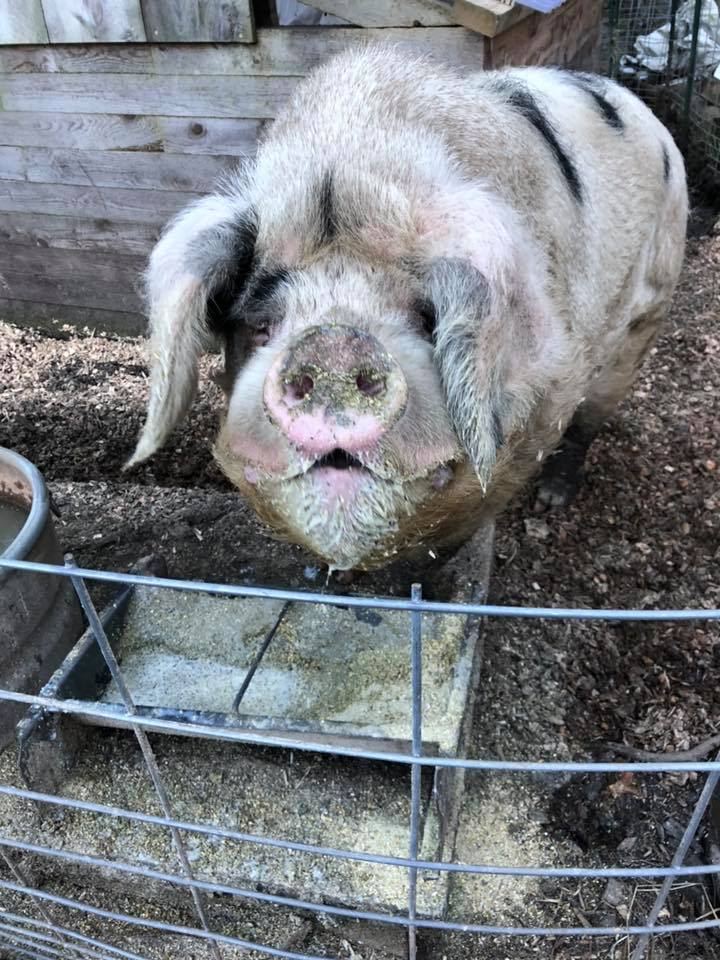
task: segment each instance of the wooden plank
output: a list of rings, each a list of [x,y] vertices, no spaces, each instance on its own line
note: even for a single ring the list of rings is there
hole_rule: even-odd
[[[146,44],[136,45],[97,44],[87,44],[47,46],[20,46],[0,48],[0,73],[30,72],[55,73],[59,72],[80,73],[146,73],[151,72],[152,60],[151,46]]]
[[[148,42],[226,42],[253,43],[255,39],[254,24],[250,0],[142,0],[142,11]]]
[[[82,43],[105,42],[127,43],[144,41],[146,37],[139,0],[42,0],[42,7],[51,43]]]
[[[69,329],[99,331],[120,336],[143,336],[147,329],[147,321],[142,314],[102,309],[41,302],[0,298],[0,320],[17,326],[34,328],[50,336],[64,338],[70,333]]]
[[[461,68],[481,69],[483,59],[483,40],[471,31],[454,26],[434,28],[430,36],[420,28],[396,28],[359,30],[355,28],[286,28],[258,30],[258,44],[250,46],[196,44],[188,45],[98,45],[43,47],[23,47],[0,49],[0,73],[134,73],[147,75],[302,76],[341,50],[381,39],[418,53],[425,53]]]
[[[17,73],[9,75],[0,75],[0,99],[5,110],[69,113],[137,114],[144,115],[229,117],[241,116],[251,119],[273,118],[286,102],[298,80],[292,77],[146,76],[131,74],[124,75],[44,74]]]
[[[160,130],[163,149],[168,153],[181,153],[227,155],[237,157],[255,155],[258,137],[269,121],[263,120],[259,121],[233,118],[190,118],[154,117]]]
[[[0,261],[3,265],[3,296],[10,300],[35,301],[70,306],[92,307],[141,314],[143,306],[139,290],[140,276],[146,264],[146,257],[121,256],[113,252],[97,251],[84,251],[80,256],[76,251],[45,248],[35,248],[9,243],[0,243]]]
[[[312,6],[332,15],[337,16],[359,26],[365,27],[446,26],[453,23],[445,5],[431,0],[313,0]]]
[[[265,122],[253,120],[193,117],[189,118],[86,114],[59,114],[40,112],[0,112],[0,145],[42,147],[50,143],[59,148],[98,149],[106,150],[226,155],[240,156],[255,153],[257,138]]]
[[[488,45],[489,66],[496,68],[511,65],[550,65],[587,67],[592,64],[579,61],[580,53],[593,46],[592,38],[599,42],[602,16],[602,5],[595,0],[567,0],[564,4],[549,14],[536,13],[492,39]]]
[[[521,6],[513,1],[507,2],[503,0],[454,0],[450,7],[450,14],[455,22],[469,29],[488,37],[493,37],[506,30],[522,20],[533,15],[533,11],[529,8]]]
[[[170,191],[142,191],[112,188],[90,188],[83,186],[56,184],[40,184],[15,181],[0,181],[0,213],[32,213],[138,222],[155,225],[162,225],[176,212],[201,194],[181,193]]]
[[[0,0],[0,44],[40,44],[48,42],[48,34],[43,15],[40,0]]]
[[[0,146],[0,180],[20,180],[41,183],[75,184],[96,187],[114,187],[139,189],[208,192],[212,190],[222,175],[237,167],[237,160],[232,157],[167,155],[159,152],[119,152],[88,150],[49,149],[33,147]]]
[[[27,213],[5,213],[0,220],[0,241],[28,246],[74,250],[105,250],[127,255],[147,256],[157,240],[161,229],[160,225],[116,220]]]

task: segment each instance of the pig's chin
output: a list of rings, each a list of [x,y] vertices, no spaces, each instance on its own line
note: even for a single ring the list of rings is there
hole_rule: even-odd
[[[367,468],[353,464],[340,467],[325,464],[321,461],[300,476],[278,481],[263,481],[260,493],[267,498],[274,512],[280,516],[292,539],[302,543],[336,569],[362,568],[370,555],[377,558],[379,554],[388,563],[395,551],[393,546],[402,520],[413,512],[432,492],[432,484],[428,478],[408,481],[379,477]]]
[[[221,439],[214,452],[221,469],[238,488],[268,526],[285,539],[305,546],[334,569],[372,569],[390,564],[407,539],[415,540],[424,526],[414,523],[418,510],[436,504],[435,511],[442,515],[442,504],[453,481],[455,470],[449,463],[428,465],[423,472],[409,477],[393,470],[388,458],[384,458],[377,471],[367,457],[360,459],[339,449],[314,461],[287,464],[277,472],[258,466],[239,456]]]

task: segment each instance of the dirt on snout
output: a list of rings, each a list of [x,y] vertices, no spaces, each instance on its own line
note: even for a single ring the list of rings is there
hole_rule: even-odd
[[[626,402],[590,451],[585,485],[576,503],[563,512],[535,515],[529,490],[500,518],[491,601],[502,604],[584,607],[720,608],[720,236],[691,239],[684,273],[667,328]],[[221,400],[206,378],[189,420],[152,461],[127,474],[120,472],[142,423],[148,371],[142,342],[69,334],[59,340],[2,325],[0,363],[0,443],[27,455],[44,472],[60,515],[57,528],[64,545],[82,565],[121,569],[151,551],[165,554],[173,575],[218,580],[319,585],[325,577],[310,556],[271,539],[224,480],[209,454]],[[607,744],[619,741],[652,751],[686,750],[720,731],[720,627],[705,622],[624,624],[506,620],[487,624],[483,675],[473,731],[473,754],[510,759],[594,759],[614,756]],[[686,775],[525,779],[526,804],[519,806],[508,778],[488,776],[470,779],[467,808],[495,811],[487,829],[517,845],[526,863],[550,848],[573,853],[576,866],[668,864],[701,787],[703,778]],[[450,902],[471,921],[546,925],[623,925],[644,922],[659,882],[558,880],[528,884],[515,896],[488,894],[458,883]],[[629,957],[630,940],[469,938],[458,935],[431,941],[426,954],[434,959]],[[677,884],[662,922],[720,918],[716,887],[694,875]],[[720,958],[720,940],[711,932],[658,939],[654,958]],[[482,840],[470,817],[458,854],[470,856]],[[687,862],[704,864],[710,856],[705,824]],[[316,928],[302,947],[321,950],[322,930]],[[391,593],[395,585],[385,578],[378,588]],[[373,947],[363,960],[385,956]]]

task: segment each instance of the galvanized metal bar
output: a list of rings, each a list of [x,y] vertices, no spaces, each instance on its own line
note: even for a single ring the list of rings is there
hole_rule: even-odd
[[[252,661],[244,679],[233,701],[232,708],[232,712],[238,712],[240,704],[255,674],[293,601],[286,601],[272,626]]]
[[[466,923],[417,918],[412,923],[418,928],[463,933],[499,936],[554,937],[612,937],[641,935],[647,933],[662,935],[673,933],[699,931],[720,928],[720,919],[673,923],[650,927],[646,925],[602,927],[521,927]],[[213,931],[207,932],[202,929],[180,926],[96,907],[35,888],[26,888],[12,882],[0,880],[0,889],[7,889],[26,894],[33,893],[50,902],[96,916],[171,933],[185,935],[200,939],[210,937],[219,943],[262,952],[290,960],[328,960],[328,958],[295,953],[265,946]],[[411,923],[407,916],[374,913],[369,911],[356,911],[355,918],[407,928]],[[323,905],[323,911],[329,914],[336,913],[337,909]],[[304,909],[317,905],[308,904]]]
[[[608,18],[609,56],[607,67],[609,76],[614,79],[617,77],[617,68],[618,64],[617,49],[617,34],[619,15],[619,0],[608,0],[607,6]]]
[[[34,952],[10,945],[10,949],[12,950],[12,957],[18,957],[29,958],[29,960],[45,960],[39,953]],[[8,958],[8,960],[12,960],[12,958]]]
[[[671,0],[670,18],[669,23],[668,50],[665,73],[665,86],[669,87],[672,78],[673,62],[673,58],[675,46],[677,19],[677,11],[680,4],[680,0]]]
[[[683,109],[683,124],[684,148],[688,148],[689,142],[690,119],[692,108],[692,99],[696,77],[697,51],[701,16],[704,0],[695,0],[694,13],[692,27],[690,52]]]
[[[412,867],[425,871],[498,876],[554,878],[618,878],[655,879],[670,876],[679,878],[687,876],[720,874],[720,864],[704,864],[695,866],[582,868],[578,867],[482,865],[423,860],[406,857],[396,857],[285,840],[232,830],[214,825],[173,819],[90,802],[77,800],[0,784],[0,794],[148,824],[166,827],[173,826],[186,832],[297,852],[408,869]]]
[[[13,952],[13,955],[18,955],[32,957],[36,960],[48,960],[48,958],[57,957],[67,959],[68,954],[60,951],[46,944],[38,943],[24,937],[18,936],[14,936],[9,934],[5,936],[0,936],[0,945]],[[103,956],[93,953],[92,960],[104,960]]]
[[[213,594],[235,597],[253,597],[296,601],[306,603],[319,603],[331,606],[412,611],[414,607],[410,599],[365,597],[233,584],[220,584],[207,581],[182,580],[74,567],[66,567],[29,561],[11,560],[0,557],[0,567],[98,581]],[[421,607],[423,612],[433,613],[520,618],[540,618],[570,620],[627,621],[671,621],[720,620],[720,609],[685,609],[637,610],[502,606],[470,603],[429,601],[423,600]]]
[[[57,947],[63,948],[68,946],[63,940],[43,935],[21,928],[16,927],[10,924],[0,923],[0,943],[5,942],[11,946],[15,943],[19,943],[24,946],[44,951],[46,956],[56,956],[67,960],[68,954],[65,949],[57,949]],[[99,953],[94,950],[73,945],[73,950],[82,958],[88,957],[92,960],[106,960],[108,955]]]
[[[412,757],[419,758],[422,754],[422,612],[418,608],[411,612],[410,647],[412,695]],[[414,762],[411,768],[411,801],[409,855],[413,862],[417,860],[419,849],[419,833],[421,806],[421,788],[422,766]],[[417,960],[417,931],[414,922],[417,912],[417,866],[411,865],[408,871],[408,917],[412,924],[408,928],[408,960]],[[422,601],[422,589],[420,584],[414,583],[411,588],[411,600],[417,605]]]
[[[16,864],[7,854],[3,849],[0,853],[0,857],[17,881],[25,886],[32,887],[22,868]],[[43,902],[41,898],[33,897],[33,905],[43,920],[51,924],[53,923],[52,915]],[[72,945],[68,943],[69,948],[72,950]]]
[[[0,845],[31,854],[83,865],[102,870],[113,870],[119,873],[187,888],[194,887],[205,892],[236,897],[252,901],[306,911],[316,914],[337,916],[353,920],[361,919],[382,922],[397,922],[412,929],[413,919],[402,915],[390,915],[335,906],[238,887],[232,884],[196,879],[192,880],[180,875],[118,860],[111,860],[94,855],[45,846],[0,836]]]
[[[413,691],[412,744],[411,755],[309,744],[247,732],[140,717],[82,577],[85,572],[74,566],[66,570],[48,565],[29,565],[70,576],[123,699],[125,715],[92,705],[0,691],[0,699],[36,704],[50,711],[127,722],[138,738],[150,777],[161,802],[163,818],[1,786],[0,792],[162,825],[178,836],[177,850],[184,876],[2,837],[0,844],[35,855],[53,857],[105,869],[112,869],[184,887],[191,891],[203,929],[181,927],[96,908],[31,887],[21,876],[20,884],[0,880],[0,887],[93,915],[206,940],[214,952],[222,943],[292,960],[321,960],[313,957],[254,944],[209,930],[199,891],[223,893],[302,910],[407,927],[410,958],[415,959],[417,928],[501,936],[640,936],[633,960],[641,958],[637,951],[650,935],[719,928],[720,919],[656,925],[675,876],[720,872],[720,866],[684,867],[683,860],[720,776],[720,756],[709,762],[544,763],[517,761],[476,761],[422,756],[422,611],[471,615],[536,616],[558,619],[655,620],[719,619],[720,611],[607,611],[534,608],[496,608],[474,604],[436,604],[423,602],[419,588],[414,586],[409,602],[389,599],[346,597],[259,588],[231,588],[194,581],[186,582],[120,574],[120,582],[147,581],[147,586],[244,596],[263,596],[291,600],[370,608],[407,609],[411,611],[411,648]],[[533,868],[434,863],[418,860],[422,766],[533,772],[623,772],[662,773],[686,770],[711,772],[670,868]],[[394,858],[258,837],[201,824],[186,825],[174,819],[168,797],[145,731],[151,730],[336,755],[411,764],[410,856]],[[417,919],[417,873],[423,869],[444,869],[451,872],[546,876],[659,876],[666,880],[647,924],[630,927],[565,928],[509,927]],[[290,849],[402,867],[408,870],[408,916],[358,911],[194,879],[180,832],[186,828],[203,833]],[[33,943],[27,932],[20,931],[21,944],[45,951],[45,956],[59,953],[52,947]],[[112,580],[116,575],[90,570],[88,579]],[[98,956],[92,950],[70,945],[81,956]],[[258,664],[272,639],[272,631],[258,659]],[[62,932],[50,919],[46,929]],[[138,957],[114,950],[114,956]],[[0,565],[23,567],[19,562]]]
[[[671,862],[674,867],[682,864],[700,825],[701,821],[720,780],[720,772],[713,772],[708,776]],[[667,876],[664,881],[649,914],[647,926],[654,928],[671,891],[673,880],[673,876]],[[649,936],[646,934],[641,937],[632,954],[631,960],[643,960],[648,946]]]
[[[459,768],[473,770],[517,771],[540,773],[619,773],[626,772],[649,773],[708,772],[720,769],[720,761],[620,761],[616,762],[528,761],[511,761],[422,756],[417,759],[408,754],[305,742],[288,738],[271,737],[261,733],[229,728],[222,728],[120,713],[94,704],[69,699],[63,700],[0,689],[0,701],[5,700],[43,707],[52,712],[79,716],[116,723],[120,721],[139,726],[150,731],[215,740],[272,747],[344,757],[374,760],[409,765],[416,763],[430,767]]]
[[[96,641],[114,681],[120,692],[126,711],[132,715],[137,715],[136,707],[102,623],[84,582],[80,576],[72,575],[71,580]],[[145,730],[133,722],[133,730],[138,741],[148,773],[165,816],[172,818],[172,806]],[[183,871],[190,884],[191,895],[199,921],[206,932],[210,931],[204,904],[198,889],[193,883],[193,873],[181,833],[174,826],[169,829],[175,849]],[[223,960],[218,943],[208,939],[208,947],[214,960]],[[66,555],[66,564],[73,568],[74,562],[71,555]]]
[[[65,935],[66,937],[75,939],[84,944],[98,947],[115,957],[119,957],[123,960],[149,960],[149,958],[124,950],[57,924],[53,922],[49,923],[6,911],[0,909],[0,918],[10,923],[30,925],[47,931]]]
[[[220,944],[236,947],[246,950],[255,950],[272,957],[277,957],[283,960],[329,960],[329,958],[294,952],[259,944],[236,937],[202,929],[185,926],[133,915],[117,911],[97,907],[43,890],[29,888],[7,881],[0,880],[0,888],[27,895],[35,894],[44,900],[69,909],[74,909],[86,914],[131,925],[201,940],[209,938]]]

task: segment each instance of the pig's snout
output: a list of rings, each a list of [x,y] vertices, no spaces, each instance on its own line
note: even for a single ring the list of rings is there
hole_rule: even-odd
[[[267,375],[264,387],[264,401],[268,415],[290,441],[306,456],[320,457],[338,448],[352,454],[370,450],[403,412],[407,398],[407,383],[399,365],[371,333],[343,325],[326,325],[306,330],[277,357]]]

